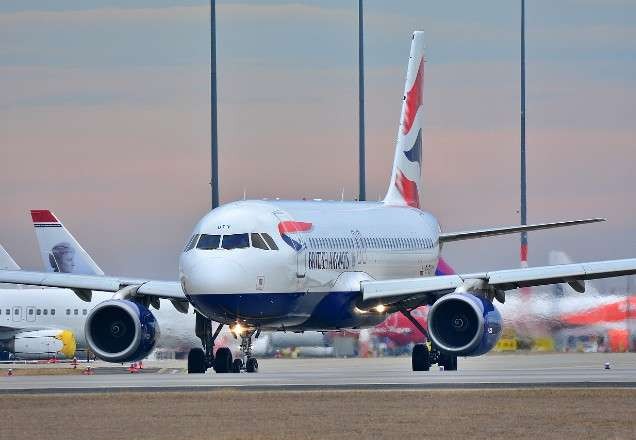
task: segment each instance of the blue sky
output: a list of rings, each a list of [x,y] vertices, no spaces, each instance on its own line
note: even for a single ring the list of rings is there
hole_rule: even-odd
[[[208,208],[209,151],[208,64],[209,38],[207,1],[100,1],[92,0],[22,1],[6,0],[0,3],[0,136],[4,158],[0,165],[0,200],[5,208],[0,240],[27,268],[40,265],[26,212],[29,208],[54,208],[108,272],[172,278],[176,273],[176,256],[195,221]],[[427,32],[426,120],[423,205],[438,215],[448,230],[517,222],[518,195],[519,3],[510,0],[440,2],[407,0],[366,0],[367,117],[369,194],[383,194],[388,179],[411,30],[418,28]],[[250,197],[338,197],[343,188],[351,196],[356,192],[356,1],[219,1],[217,5],[222,199],[227,201],[242,197],[244,189]],[[632,256],[636,247],[636,208],[633,202],[636,51],[636,2],[614,0],[527,1],[529,218],[534,221],[605,215],[612,223],[575,231],[531,234],[531,263],[545,264],[549,248],[569,250],[576,259]],[[462,271],[516,265],[517,237],[448,247],[448,258]]]

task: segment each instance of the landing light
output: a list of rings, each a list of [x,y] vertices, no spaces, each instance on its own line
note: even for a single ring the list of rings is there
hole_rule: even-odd
[[[241,323],[238,323],[231,327],[231,332],[235,334],[237,337],[240,336],[241,336],[245,329],[244,327],[239,324]]]
[[[380,313],[384,313],[387,307],[381,304],[374,308],[376,312]]]

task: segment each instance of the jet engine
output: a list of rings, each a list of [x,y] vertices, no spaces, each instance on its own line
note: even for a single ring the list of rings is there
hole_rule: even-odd
[[[502,319],[500,314],[491,302],[486,298],[468,293],[454,293],[442,297],[431,306],[428,315],[428,328],[430,337],[435,346],[444,352],[459,356],[478,356],[486,353],[494,347],[501,335],[502,329]]]
[[[76,341],[72,332],[68,330],[54,329],[47,330],[21,331],[7,338],[0,339],[0,350],[4,350],[12,353],[17,357],[21,359],[48,359],[52,357],[71,358],[75,355],[76,347]]]
[[[87,344],[97,357],[109,362],[134,362],[145,358],[153,349],[159,336],[159,326],[154,316],[147,307],[133,301],[113,299],[102,302],[94,307],[87,318],[85,326],[85,333]]]

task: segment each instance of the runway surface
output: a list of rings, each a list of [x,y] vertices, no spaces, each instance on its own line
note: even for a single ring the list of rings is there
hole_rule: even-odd
[[[0,377],[0,393],[13,393],[121,391],[182,391],[230,388],[249,390],[315,389],[401,389],[535,387],[636,387],[636,354],[581,354],[491,355],[478,358],[460,359],[458,372],[440,371],[435,365],[430,372],[411,372],[410,358],[292,359],[264,359],[259,361],[260,371],[255,374],[216,374],[211,370],[203,375],[189,375],[184,372],[185,361],[147,362],[147,372],[121,375],[123,368],[105,368],[103,364],[96,364],[98,373],[92,376],[72,375],[50,376],[20,376],[19,370],[13,377]],[[610,363],[610,370],[603,368],[606,362]]]

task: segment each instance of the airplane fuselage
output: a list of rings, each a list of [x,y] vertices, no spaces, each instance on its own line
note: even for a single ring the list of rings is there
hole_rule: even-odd
[[[76,341],[78,351],[87,349],[85,334],[85,324],[87,316],[95,306],[101,302],[112,298],[112,293],[104,292],[93,292],[92,300],[88,302],[83,301],[67,289],[47,288],[26,288],[24,289],[0,289],[0,339],[4,336],[17,334],[23,331],[29,331],[43,329],[53,329],[68,330],[72,332]],[[200,342],[194,335],[195,320],[192,314],[177,313],[168,301],[162,300],[160,309],[154,311],[162,331],[158,344],[158,348],[166,348],[176,351],[188,351],[190,348],[200,346]]]
[[[284,201],[239,201],[222,206],[210,212],[195,227],[191,241],[180,259],[180,279],[188,299],[201,313],[216,321],[230,324],[238,322],[266,330],[325,330],[372,327],[388,316],[382,311],[363,313],[355,307],[360,297],[360,281],[423,277],[434,276],[439,256],[439,224],[432,215],[415,208],[367,202]]]

